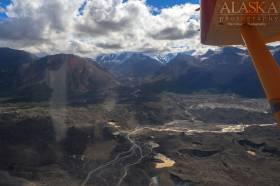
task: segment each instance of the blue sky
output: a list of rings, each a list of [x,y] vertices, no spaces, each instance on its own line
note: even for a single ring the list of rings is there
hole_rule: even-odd
[[[3,6],[4,6],[10,3],[10,0],[1,0],[2,7]]]
[[[156,7],[161,8],[172,6],[178,4],[183,4],[187,2],[194,3],[198,4],[199,2],[199,0],[147,0],[147,3],[151,5]],[[1,2],[0,6],[4,7],[8,5],[10,2],[10,0],[1,0],[0,2]]]
[[[11,3],[11,1],[9,0],[0,0],[0,5],[1,7],[5,7]]]
[[[0,0],[0,7],[5,8],[9,3],[10,5],[10,0]],[[0,12],[0,19],[2,19],[6,17],[5,14],[4,14]]]
[[[148,4],[158,8],[163,8],[172,6],[177,5],[188,3],[192,3],[197,4],[199,3],[199,0],[147,0],[147,2]]]
[[[147,0],[147,3],[155,7],[162,8],[168,7],[176,5],[183,4],[188,2],[190,3],[194,3],[198,4],[199,2],[199,0]],[[0,0],[0,5],[1,7],[5,7],[9,4],[10,4],[11,1],[9,0]]]

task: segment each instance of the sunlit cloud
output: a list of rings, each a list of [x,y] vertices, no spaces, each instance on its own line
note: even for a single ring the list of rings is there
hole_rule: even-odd
[[[199,12],[195,11],[199,5],[187,3],[182,5],[176,5],[168,8],[158,9],[149,5],[143,0],[131,0],[127,1],[117,0],[78,0],[74,1],[66,0],[54,0],[50,1],[40,0],[12,0],[12,2],[4,11],[7,17],[4,21],[0,22],[0,45],[3,46],[27,50],[37,53],[74,53],[91,57],[101,53],[107,53],[127,51],[150,51],[156,53],[182,52],[184,50],[194,50],[197,52],[205,52],[209,47],[201,46],[199,37],[200,23]]]

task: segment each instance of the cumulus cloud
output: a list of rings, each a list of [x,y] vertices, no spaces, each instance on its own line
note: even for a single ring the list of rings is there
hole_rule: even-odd
[[[169,52],[178,52],[195,49],[198,51],[205,51],[207,48],[201,46],[199,40],[199,13],[195,11],[199,5],[188,4],[157,10],[156,15],[153,7],[150,7],[145,0],[130,0],[126,1],[120,0],[54,0],[50,1],[42,0],[12,0],[12,4],[7,7],[4,11],[8,17],[0,22],[0,45],[27,50],[39,53],[75,53],[87,56],[94,56],[100,53],[106,53],[126,51],[134,51]]]
[[[26,17],[20,18],[14,17],[16,18],[11,18],[5,21],[0,23],[0,37],[2,40],[19,41],[19,42],[22,40],[39,41],[43,40],[42,34],[44,31],[45,23],[43,20],[37,21],[34,19]]]
[[[4,13],[5,11],[6,10],[2,7],[0,7],[0,13]],[[0,5],[1,5],[1,4],[0,3]]]
[[[182,39],[191,38],[198,34],[198,30],[194,30],[190,29],[184,31],[174,27],[169,27],[171,28],[165,28],[159,32],[151,35],[154,39],[163,40],[178,40]]]
[[[122,49],[122,46],[120,44],[106,43],[97,43],[96,46],[104,49]]]

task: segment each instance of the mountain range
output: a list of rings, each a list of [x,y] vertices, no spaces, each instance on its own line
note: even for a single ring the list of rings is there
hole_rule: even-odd
[[[165,56],[154,55],[136,52],[127,52],[116,54],[105,54],[97,56],[95,59],[85,58],[70,54],[60,54],[47,56],[40,58],[28,52],[6,48],[0,48],[0,79],[1,97],[9,97],[27,100],[47,100],[54,96],[63,99],[72,99],[90,97],[94,95],[117,90],[120,87],[124,88],[128,87],[150,93],[171,92],[186,94],[190,94],[199,92],[210,93],[218,93],[235,94],[247,97],[263,97],[264,94],[252,63],[247,51],[245,50],[233,47],[228,47],[217,50],[210,50],[202,55],[194,56],[187,52],[183,53],[169,54]],[[280,47],[269,47],[278,62],[280,62]]]
[[[38,58],[26,52],[4,48],[0,48],[0,68],[1,70],[0,77],[2,77],[0,81],[1,94],[5,97],[10,97],[27,101],[35,101],[48,100],[52,97],[58,100],[53,101],[65,101],[68,99],[74,99],[77,97],[83,97],[89,94],[95,94],[100,93],[112,88],[116,87],[119,83],[114,79],[112,75],[94,63],[90,63],[88,59],[69,54],[62,54],[47,56],[42,58]]]
[[[147,90],[158,91],[168,91],[182,93],[207,92],[212,93],[221,93],[236,94],[248,97],[263,97],[264,94],[251,60],[246,51],[236,48],[224,48],[219,51],[209,51],[205,54],[200,56],[192,56],[179,54],[154,76],[151,82],[144,85]]]

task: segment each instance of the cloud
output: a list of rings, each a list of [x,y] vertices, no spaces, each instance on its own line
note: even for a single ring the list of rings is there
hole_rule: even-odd
[[[0,14],[5,12],[5,9],[2,7],[0,7]],[[0,3],[0,5],[1,5],[1,4]]]
[[[97,43],[96,46],[104,49],[122,49],[122,46],[120,44],[106,43]]]
[[[195,11],[198,5],[185,3],[187,4],[158,10],[155,15],[154,8],[147,5],[145,0],[130,0],[126,1],[120,0],[54,0],[50,1],[42,0],[12,0],[13,3],[4,10],[8,17],[0,22],[0,45],[27,50],[39,53],[76,53],[81,55],[94,56],[100,53],[104,53],[128,51],[177,52],[194,49],[203,51],[207,48],[201,46],[199,40],[199,13]]]
[[[151,34],[152,38],[159,40],[179,40],[184,39],[191,38],[198,34],[198,30],[188,30],[184,31],[177,28],[171,27],[169,28],[165,28],[159,32],[154,34]]]
[[[44,32],[44,26],[45,22],[43,20],[39,21],[38,22],[32,18],[22,17],[24,18],[20,18],[14,17],[16,18],[11,18],[5,21],[0,23],[0,38],[3,40],[19,41],[20,42],[23,40],[38,41],[40,41],[44,40],[41,34],[42,33]],[[36,23],[37,22],[37,24],[33,24]]]

